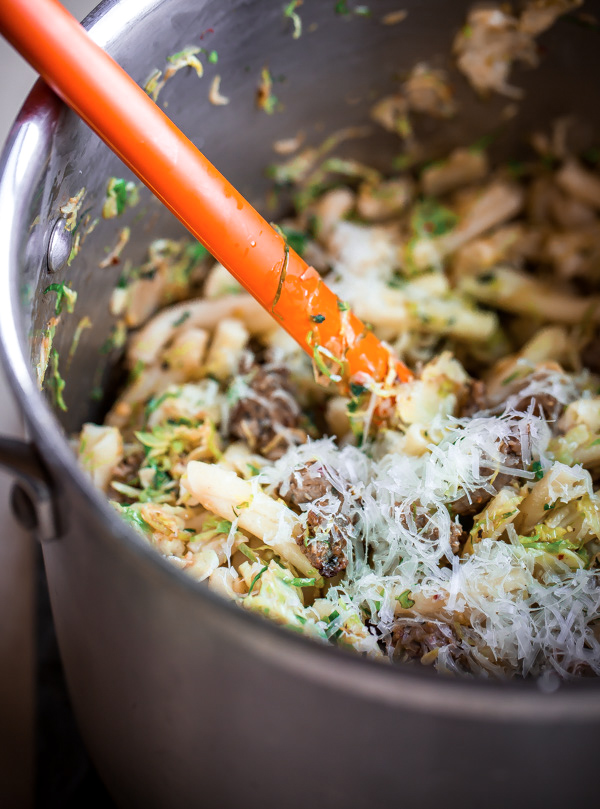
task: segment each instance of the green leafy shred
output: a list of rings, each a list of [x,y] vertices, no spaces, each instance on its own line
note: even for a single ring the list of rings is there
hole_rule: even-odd
[[[453,229],[458,222],[458,218],[456,214],[433,198],[425,198],[415,206],[411,218],[411,226],[414,233],[417,237],[427,237],[431,238],[441,236]]]
[[[44,295],[50,292],[56,293],[55,313],[57,316],[61,314],[63,303],[64,302],[67,312],[72,314],[77,298],[77,292],[69,287],[63,282],[51,284],[42,291]]]
[[[257,557],[251,548],[247,544],[243,543],[238,546],[238,550],[245,556],[253,563],[258,561]]]
[[[256,583],[262,576],[268,568],[268,565],[264,565],[261,569],[254,577],[251,582],[248,592],[248,596],[250,595]]]
[[[139,191],[137,186],[134,182],[125,180],[121,178],[111,177],[108,182],[107,189],[107,195],[103,206],[102,213],[103,218],[108,219],[121,215],[125,211],[126,207],[132,207],[138,204],[139,200]]]
[[[279,103],[278,99],[273,92],[273,80],[270,72],[266,66],[261,70],[261,77],[259,86],[257,92],[257,97],[256,101],[258,108],[269,114],[273,114],[276,110]]]
[[[287,584],[298,587],[306,587],[315,586],[316,582],[316,578],[314,577],[310,578],[294,577],[292,578],[284,578],[283,581]]]
[[[400,604],[402,608],[406,609],[410,609],[414,606],[415,602],[410,596],[411,594],[409,588],[400,594],[396,599]]]
[[[368,392],[368,388],[361,384],[353,382],[350,385],[350,390],[353,397],[358,397]]]
[[[186,310],[182,313],[180,317],[176,319],[173,323],[173,327],[178,327],[185,323],[186,321],[190,316],[190,312]]]
[[[140,533],[146,536],[152,531],[151,527],[143,518],[137,508],[130,506],[123,506],[113,501],[113,505],[117,507],[122,517],[133,527]]]
[[[289,254],[290,248],[286,241],[284,245],[284,257],[282,267],[279,278],[277,290],[271,307],[271,312],[275,315],[275,307],[279,301],[285,281],[289,262]]]
[[[162,403],[168,399],[173,398],[177,398],[178,394],[174,391],[166,391],[160,395],[152,397],[148,402],[145,408],[145,415],[147,420],[150,415],[158,409]]]
[[[531,466],[531,470],[535,475],[535,480],[541,480],[544,476],[544,472],[540,461],[534,461]]]
[[[302,4],[303,0],[291,0],[284,8],[284,16],[291,19],[293,24],[293,39],[299,39],[302,33],[302,21],[296,10],[296,8]]]
[[[92,327],[92,322],[88,315],[81,318],[76,327],[68,354],[67,363],[67,367],[70,365],[73,358],[78,347],[83,331]]]
[[[67,407],[64,400],[63,395],[64,389],[66,384],[59,371],[59,354],[57,349],[52,349],[50,356],[51,370],[51,375],[48,383],[53,391],[56,405],[58,407],[63,411],[67,411]]]

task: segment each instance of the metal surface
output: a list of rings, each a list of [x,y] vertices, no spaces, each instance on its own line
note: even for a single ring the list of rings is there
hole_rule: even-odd
[[[65,269],[71,252],[73,239],[72,232],[65,227],[65,219],[61,217],[56,222],[52,229],[48,244],[47,259],[47,264],[48,272],[55,273]]]
[[[0,441],[0,465],[12,471],[19,481],[18,487],[13,490],[12,506],[15,514],[27,528],[34,529],[40,541],[48,541],[55,538],[59,535],[57,516],[55,510],[55,502],[52,495],[50,481],[35,447],[23,441],[2,437]]]
[[[600,722],[600,693],[597,682],[563,683],[548,694],[535,683],[498,683],[444,680],[428,670],[383,666],[301,638],[221,600],[168,565],[112,511],[79,470],[52,409],[36,390],[29,359],[39,351],[39,334],[54,309],[41,292],[47,284],[45,258],[49,235],[60,205],[85,185],[86,203],[97,216],[109,175],[128,177],[98,140],[39,85],[21,116],[1,161],[0,216],[6,231],[0,243],[0,264],[10,269],[0,277],[0,333],[9,375],[51,479],[61,519],[62,540],[43,545],[52,605],[70,691],[84,737],[107,786],[124,807],[224,806],[302,807],[315,798],[331,807],[368,807],[395,802],[470,807],[581,805],[595,795],[592,780]],[[300,9],[306,32],[295,42],[279,5],[250,0],[124,0],[103,4],[89,19],[93,34],[140,83],[154,67],[164,67],[165,56],[205,37],[207,46],[218,50],[223,92],[232,98],[230,106],[213,108],[207,100],[209,81],[181,74],[166,85],[160,98],[176,121],[248,198],[260,205],[266,186],[261,169],[273,160],[272,141],[304,129],[314,144],[332,129],[363,121],[373,96],[393,89],[395,75],[423,58],[441,65],[467,5],[436,0],[407,2],[408,19],[398,27],[380,26],[377,18],[397,5],[381,0],[372,19],[339,18],[328,2],[306,0]],[[132,225],[132,238],[124,257],[139,264],[151,238],[181,235],[180,225],[145,197],[141,223],[124,217],[99,224],[72,265],[55,276],[72,282],[79,295],[76,314],[64,319],[56,343],[61,353],[69,349],[77,319],[88,313],[95,325],[85,333],[67,377],[65,428],[74,431],[84,419],[101,417],[101,406],[87,398],[92,387],[109,379],[119,352],[100,353],[112,324],[107,301],[122,268],[100,270],[97,265],[124,225]],[[538,72],[516,72],[515,82],[527,89],[529,101],[518,118],[503,125],[497,153],[514,153],[524,134],[566,110],[590,122],[582,138],[600,123],[595,99],[599,62],[596,36],[588,30],[563,23],[544,38],[544,67]],[[424,132],[433,153],[448,144],[470,142],[501,123],[504,99],[482,106],[453,73],[464,107],[459,121]],[[254,109],[254,92],[264,64],[281,80],[276,88],[286,110],[271,117]],[[350,144],[348,153],[383,166],[399,149],[393,137],[383,135]],[[539,777],[558,756],[562,777]],[[573,90],[574,75],[587,78]]]

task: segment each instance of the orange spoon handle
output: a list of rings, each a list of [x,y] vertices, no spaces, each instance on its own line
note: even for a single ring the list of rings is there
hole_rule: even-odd
[[[0,31],[66,103],[70,106],[260,303],[271,312],[294,339],[315,357],[318,365],[324,363],[331,375],[348,379],[363,372],[379,382],[388,377],[392,366],[401,380],[411,375],[354,315],[339,308],[337,298],[299,256],[285,245],[284,240],[210,163],[113,59],[91,40],[83,28],[57,0],[0,0]],[[341,360],[338,368],[331,356]]]

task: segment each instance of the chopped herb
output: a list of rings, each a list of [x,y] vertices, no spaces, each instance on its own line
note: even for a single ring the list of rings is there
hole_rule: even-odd
[[[215,50],[213,50],[208,53],[207,59],[209,63],[214,64],[218,63],[218,52]]]
[[[92,390],[90,394],[90,398],[94,401],[101,401],[103,397],[104,393],[102,388],[96,385]]]
[[[238,546],[238,550],[245,556],[253,563],[258,561],[257,557],[250,547],[247,544],[243,543]]]
[[[501,384],[504,386],[509,384],[514,381],[519,377],[519,371],[515,371],[507,377],[503,379]]]
[[[352,382],[350,385],[350,390],[353,396],[358,397],[363,394],[368,392],[368,388],[363,385],[356,383]]]
[[[303,0],[291,0],[288,5],[284,7],[284,16],[291,19],[293,24],[293,39],[299,39],[302,32],[302,22],[300,17],[296,11],[296,8],[302,4]]]
[[[55,314],[59,316],[62,310],[63,300],[64,302],[68,313],[72,313],[77,299],[77,292],[68,287],[64,282],[51,284],[42,291],[44,295],[50,292],[56,292]]]
[[[477,281],[482,284],[488,284],[492,283],[496,280],[496,276],[494,272],[490,271],[482,274],[478,276]]]
[[[590,447],[596,446],[596,445],[600,444],[600,438],[598,438],[592,442],[589,446]]]
[[[555,503],[545,503],[543,507],[543,510],[546,511],[553,509],[555,507]]]
[[[254,577],[251,582],[247,596],[248,594],[248,597],[251,593],[256,583],[261,577],[268,568],[268,564],[262,567],[262,568]]]
[[[284,256],[283,263],[279,278],[278,286],[271,308],[271,312],[275,314],[275,307],[279,301],[285,280],[289,262],[289,246],[286,241],[284,245]]]
[[[317,315],[312,315],[310,316],[310,320],[316,323],[321,323],[325,321],[325,316],[321,314],[315,314]]]
[[[49,383],[54,393],[55,403],[62,411],[67,411],[67,407],[64,401],[63,394],[65,383],[59,372],[59,354],[57,349],[52,349],[50,357],[51,367],[51,377]]]
[[[538,461],[534,461],[531,466],[531,471],[534,472],[536,480],[541,480],[544,476],[544,472],[541,463]]]
[[[268,114],[273,114],[276,110],[278,103],[278,98],[272,93],[273,81],[268,68],[264,67],[261,72],[261,78],[257,93],[257,97],[256,101],[258,108],[263,110]]]
[[[174,327],[178,327],[182,325],[190,316],[190,312],[188,311],[184,311],[180,317],[172,323],[173,328]]]
[[[283,581],[287,584],[298,587],[304,587],[315,586],[316,581],[316,577],[308,578],[301,578],[295,577],[290,579],[284,578]]]
[[[82,333],[84,330],[92,327],[92,322],[86,314],[79,322],[75,330],[70,349],[69,350],[67,361],[67,368],[70,365],[79,344]]]
[[[514,511],[507,512],[502,515],[502,519],[507,519],[515,514],[517,510],[512,510]]]
[[[349,311],[350,307],[349,306],[346,302],[339,300],[337,302],[338,309],[343,312]]]
[[[458,221],[457,215],[448,208],[442,205],[436,199],[425,199],[415,205],[411,218],[411,227],[416,236],[432,238],[443,235],[453,229],[456,225]]]
[[[147,404],[145,410],[145,414],[147,420],[151,414],[156,411],[165,400],[172,398],[177,398],[177,393],[173,391],[167,391],[160,395],[152,397]]]
[[[102,213],[103,218],[108,219],[113,218],[122,214],[127,206],[134,207],[139,201],[139,192],[135,183],[131,181],[126,181],[121,178],[111,177],[108,182],[107,189],[107,195],[103,206]]]
[[[405,609],[409,609],[413,607],[416,602],[410,598],[410,591],[408,589],[395,598],[400,603],[401,607]]]
[[[130,525],[143,534],[146,535],[153,529],[142,517],[138,509],[132,506],[119,506],[119,511],[124,518]]]

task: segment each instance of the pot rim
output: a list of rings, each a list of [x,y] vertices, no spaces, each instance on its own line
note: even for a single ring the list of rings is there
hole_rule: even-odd
[[[291,632],[261,616],[239,608],[168,563],[124,522],[83,472],[62,433],[59,422],[34,382],[20,309],[18,274],[18,222],[23,221],[27,203],[19,189],[28,188],[43,172],[55,129],[64,106],[40,79],[29,94],[12,129],[0,159],[0,216],[6,237],[0,241],[0,265],[7,269],[0,276],[0,349],[10,385],[22,409],[43,458],[52,458],[52,466],[71,481],[85,507],[97,512],[105,526],[107,538],[151,570],[158,580],[187,590],[223,616],[223,631],[250,653],[267,658],[275,666],[327,686],[350,691],[364,699],[418,711],[472,719],[490,718],[497,721],[534,720],[546,723],[564,721],[587,723],[600,720],[600,683],[597,679],[566,681],[536,679],[499,681],[471,678],[445,679],[428,668],[383,664]],[[98,44],[110,50],[110,43],[126,21],[130,25],[165,0],[105,0],[82,22]]]

